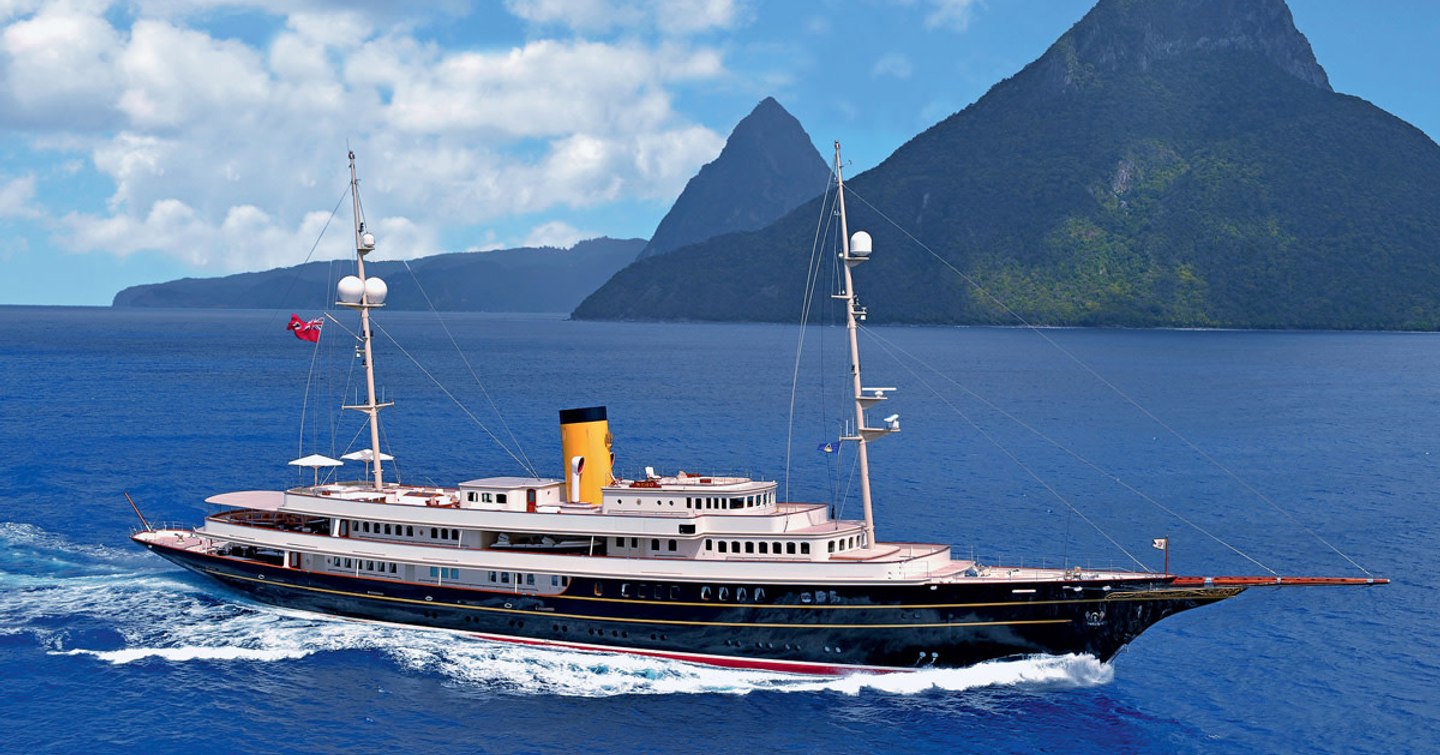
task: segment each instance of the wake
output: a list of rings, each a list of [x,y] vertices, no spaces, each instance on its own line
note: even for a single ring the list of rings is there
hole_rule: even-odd
[[[435,675],[452,684],[503,694],[585,697],[682,694],[743,694],[769,692],[914,695],[933,691],[960,692],[977,689],[1058,690],[1104,685],[1113,679],[1113,668],[1088,656],[1043,656],[987,663],[963,669],[934,669],[883,675],[858,674],[834,678],[717,668],[670,660],[618,654],[527,647],[475,639],[453,632],[340,619],[241,601],[217,586],[200,586],[148,554],[74,544],[30,526],[0,523],[0,544],[7,555],[0,565],[0,633],[32,635],[45,652],[122,666],[152,663],[297,663],[313,654],[373,653],[406,673]]]

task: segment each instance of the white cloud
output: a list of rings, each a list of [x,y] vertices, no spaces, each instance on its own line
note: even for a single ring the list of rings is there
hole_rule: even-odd
[[[55,166],[73,165],[79,155],[111,186],[105,212],[51,212],[49,216],[65,249],[124,255],[154,249],[196,266],[226,271],[297,262],[303,259],[348,180],[344,157],[347,145],[359,154],[366,206],[387,216],[370,224],[382,238],[380,256],[436,253],[443,230],[509,216],[675,197],[689,177],[723,148],[723,136],[678,114],[673,104],[676,88],[727,76],[721,51],[681,40],[603,42],[536,38],[512,50],[444,50],[401,27],[377,24],[372,9],[355,11],[320,0],[304,1],[261,46],[213,36],[186,20],[223,0],[205,0],[198,8],[154,0],[127,7],[138,16],[128,28],[111,26],[102,7],[65,4],[18,12],[13,22],[0,21],[0,127],[32,129],[31,147],[51,153]],[[672,6],[629,2],[653,28],[710,27],[734,21],[737,6],[729,2],[695,2],[688,22],[670,17]],[[10,182],[5,206],[36,208],[32,185]],[[349,225],[347,201],[317,256],[348,256],[346,243],[331,248],[329,238]],[[56,178],[95,191],[92,172],[56,169]]]
[[[731,27],[741,20],[741,11],[735,0],[507,0],[506,5],[512,14],[533,24],[566,26],[577,32],[607,32],[615,30],[654,30],[664,35],[683,36]]]
[[[978,0],[930,0],[931,10],[926,16],[924,22],[924,27],[929,30],[944,29],[960,32],[966,31],[972,19],[973,13]]]
[[[581,231],[562,221],[550,221],[532,229],[520,245],[526,247],[551,247],[568,249],[581,240],[597,237],[597,233]]]
[[[886,76],[902,80],[909,79],[913,72],[913,66],[905,55],[891,52],[881,56],[872,67],[871,74],[874,79]]]
[[[68,130],[98,128],[111,118],[115,106],[117,75],[113,61],[120,50],[121,36],[102,18],[74,10],[65,5],[55,5],[6,26],[0,36],[0,123],[25,127],[64,122]]]
[[[0,219],[33,219],[41,217],[41,212],[34,204],[36,180],[34,175],[27,175],[6,181],[0,175]]]

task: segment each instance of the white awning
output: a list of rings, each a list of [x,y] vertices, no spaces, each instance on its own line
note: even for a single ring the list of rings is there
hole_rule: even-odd
[[[289,465],[314,468],[342,466],[344,462],[325,456],[318,454],[313,454],[288,462]]]
[[[373,450],[369,448],[365,448],[342,456],[345,460],[369,462],[373,459]],[[392,461],[395,457],[381,451],[380,458],[381,461]]]

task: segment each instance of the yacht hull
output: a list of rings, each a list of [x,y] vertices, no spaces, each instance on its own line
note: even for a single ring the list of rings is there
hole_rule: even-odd
[[[721,594],[754,596],[757,585],[721,585],[668,580],[641,583],[573,577],[562,594],[486,590],[305,571],[142,541],[142,545],[178,564],[268,604],[338,616],[458,631],[495,640],[657,656],[724,666],[822,674],[967,666],[993,659],[1040,654],[1088,654],[1106,662],[1151,625],[1175,613],[1232,597],[1244,589],[1233,587],[1175,588],[1171,578],[1113,581],[1034,582],[974,580],[932,585],[855,584],[847,585],[765,584],[760,603],[713,600]]]

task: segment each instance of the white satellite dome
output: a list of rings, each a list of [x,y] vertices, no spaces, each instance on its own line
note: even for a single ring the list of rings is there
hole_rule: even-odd
[[[370,277],[365,280],[364,286],[367,302],[371,305],[382,305],[384,302],[388,293],[388,286],[383,280],[377,277]]]
[[[341,303],[348,304],[359,304],[366,287],[359,277],[351,275],[343,278],[338,282],[337,289],[338,298]]]
[[[365,251],[374,250],[376,242],[373,234],[365,231],[361,236],[361,243],[360,248]]]
[[[849,253],[851,257],[860,258],[868,258],[872,251],[872,238],[866,231],[858,231],[851,235]]]

